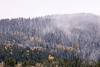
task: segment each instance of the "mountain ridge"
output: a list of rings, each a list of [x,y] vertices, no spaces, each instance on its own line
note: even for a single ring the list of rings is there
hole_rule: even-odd
[[[41,17],[37,17],[32,19],[28,18],[28,19],[23,18],[9,19],[4,19],[0,20],[0,44],[4,44],[6,41],[10,41],[11,42],[15,41],[16,44],[21,44],[26,47],[40,47],[52,49],[56,48],[57,46],[61,46],[58,44],[62,44],[60,45],[66,47],[71,47],[76,48],[77,44],[79,44],[79,46],[77,52],[79,52],[78,54],[84,59],[92,60],[96,60],[100,59],[100,30],[99,32],[100,26],[100,17],[93,14],[83,13],[79,13],[79,14],[59,15],[47,16]]]

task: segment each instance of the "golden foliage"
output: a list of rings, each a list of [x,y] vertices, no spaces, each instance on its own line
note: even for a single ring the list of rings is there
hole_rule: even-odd
[[[49,61],[53,61],[54,60],[54,56],[50,55],[49,54],[48,59]]]

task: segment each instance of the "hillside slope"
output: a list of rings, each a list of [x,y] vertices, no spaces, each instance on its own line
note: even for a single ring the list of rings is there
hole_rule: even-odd
[[[96,60],[96,61],[100,59],[100,26],[100,17],[95,15],[90,14],[80,13],[81,14],[76,14],[54,15],[42,17],[33,18],[33,19],[28,18],[28,19],[23,18],[9,19],[1,19],[0,22],[0,43],[1,45],[9,42],[10,43],[16,45],[18,45],[24,47],[28,47],[32,48],[37,47],[48,48],[49,51],[50,49],[50,52],[54,51],[55,53],[54,49],[56,49],[71,50],[68,48],[72,48],[75,52],[76,50],[76,54],[78,54],[81,58],[91,60]],[[62,54],[57,53],[60,55]]]

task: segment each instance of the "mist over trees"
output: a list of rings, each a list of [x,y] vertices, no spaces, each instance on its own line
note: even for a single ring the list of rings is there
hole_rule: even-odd
[[[82,59],[90,61],[92,60],[96,61],[100,60],[100,26],[100,17],[95,15],[89,14],[84,14],[85,13],[81,14],[63,15],[55,15],[40,17],[33,18],[29,18],[25,19],[26,18],[7,19],[1,19],[0,22],[0,45],[8,45],[10,44],[14,46],[15,45],[25,48],[28,47],[31,49],[36,48],[44,49],[49,50],[46,52],[56,54],[56,56],[60,57],[64,57],[63,58],[67,56],[65,52],[64,54],[64,51],[68,51],[67,54],[71,52],[72,52],[73,57],[77,55]],[[62,49],[63,51],[61,51]]]

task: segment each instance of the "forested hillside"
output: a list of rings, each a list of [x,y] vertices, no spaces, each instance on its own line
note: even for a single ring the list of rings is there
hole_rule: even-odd
[[[100,65],[100,17],[95,15],[89,14],[82,13],[78,14],[72,14],[58,15],[54,15],[41,17],[31,18],[26,18],[6,19],[1,19],[0,22],[0,62],[2,62],[6,65],[10,65],[14,66],[14,64],[16,64],[20,63],[25,67],[24,65],[35,65],[38,63],[40,63],[40,67],[42,66],[44,67],[44,66],[48,67],[47,65],[51,66],[52,67],[57,67],[54,65],[57,65],[59,67],[66,67],[67,65],[70,67],[91,67],[99,67]],[[49,55],[51,57],[53,57],[53,59],[48,59]],[[48,64],[45,64],[46,63]]]

